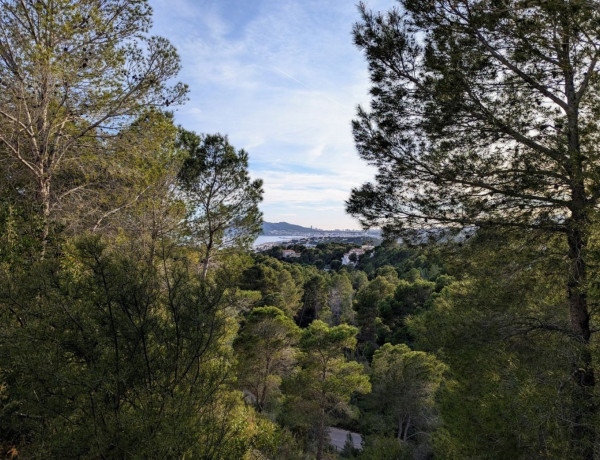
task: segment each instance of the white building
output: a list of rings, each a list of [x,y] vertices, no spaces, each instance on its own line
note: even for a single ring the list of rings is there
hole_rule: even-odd
[[[359,248],[361,249],[356,248],[352,249],[347,253],[343,255],[342,260],[342,265],[355,265],[357,264],[350,259],[350,258],[352,254],[353,254],[357,255],[356,256],[357,261],[359,257],[365,253],[365,249]]]
[[[365,254],[366,251],[372,251],[375,247],[371,245],[364,245],[360,248],[356,248],[352,249],[347,253],[343,255],[342,260],[342,265],[351,265],[355,266],[357,264],[351,261],[349,257],[353,254],[356,254],[356,259]],[[371,253],[371,257],[373,257],[374,253]]]

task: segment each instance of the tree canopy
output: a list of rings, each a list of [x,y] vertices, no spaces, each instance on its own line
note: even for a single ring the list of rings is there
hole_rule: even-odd
[[[151,21],[151,9],[146,0],[124,1],[62,0],[36,1],[1,0],[0,7],[0,155],[11,163],[10,182],[18,181],[25,193],[38,207],[43,221],[41,231],[44,246],[52,224],[64,210],[63,201],[76,195],[94,196],[89,192],[99,185],[93,173],[102,162],[111,162],[111,144],[115,145],[119,131],[125,129],[141,112],[150,108],[162,108],[183,102],[187,90],[184,84],[172,85],[170,81],[177,76],[180,68],[177,52],[165,38],[147,36]]]
[[[205,278],[210,261],[218,249],[230,247],[248,248],[261,230],[262,218],[258,205],[262,198],[262,179],[251,180],[248,171],[248,154],[243,150],[236,151],[229,143],[227,137],[218,134],[201,136],[181,128],[177,144],[184,151],[185,157],[178,175],[180,190],[188,208],[187,224],[192,241],[201,245],[203,252],[203,274]]]
[[[346,209],[360,218],[365,225],[380,225],[388,232],[437,232],[451,228],[494,227],[525,229],[549,241],[556,233],[564,240],[565,272],[570,273],[564,287],[574,340],[585,348],[573,362],[574,376],[581,388],[580,404],[582,420],[596,410],[589,404],[595,384],[595,368],[589,347],[593,322],[588,304],[587,248],[599,205],[598,113],[600,40],[599,8],[596,2],[562,1],[431,0],[427,2],[400,0],[401,8],[377,15],[361,6],[362,21],[354,28],[355,43],[365,51],[372,82],[370,110],[360,109],[353,125],[356,144],[361,156],[379,169],[375,181],[353,190]],[[593,430],[582,422],[573,429],[586,458],[592,458]]]
[[[380,169],[375,182],[354,191],[347,209],[368,224],[381,224],[388,230],[432,224],[525,226],[567,232],[598,205],[597,140],[598,127],[596,101],[600,83],[597,78],[600,36],[595,2],[524,2],[475,0],[418,2],[407,0],[400,2],[402,8],[375,15],[361,6],[362,20],[354,29],[355,43],[365,51],[372,82],[370,110],[360,109],[353,130],[360,155]]]

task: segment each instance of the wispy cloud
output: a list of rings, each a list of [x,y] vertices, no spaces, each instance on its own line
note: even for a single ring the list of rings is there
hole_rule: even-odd
[[[352,44],[351,29],[358,16],[354,0],[218,0],[150,0],[155,10],[155,26],[153,32],[166,36],[176,45],[182,57],[183,71],[181,77],[191,87],[190,102],[176,114],[177,121],[187,128],[200,132],[220,132],[228,135],[232,145],[249,150],[252,176],[264,178],[266,191],[263,208],[266,219],[277,220],[294,217],[297,223],[325,227],[356,227],[356,222],[344,214],[344,201],[353,187],[370,178],[373,172],[358,157],[354,149],[350,125],[357,104],[368,102],[368,76],[362,55]],[[373,9],[383,9],[395,4],[395,0],[370,0]]]

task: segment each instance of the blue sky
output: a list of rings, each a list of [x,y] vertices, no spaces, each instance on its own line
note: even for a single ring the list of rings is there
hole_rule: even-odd
[[[359,228],[358,222],[344,213],[344,201],[348,198],[351,188],[371,179],[373,172],[357,155],[353,143],[350,124],[358,104],[368,105],[368,69],[361,53],[352,43],[351,29],[358,16],[355,0],[149,0],[154,9],[154,26],[151,33],[167,37],[178,48],[183,68],[179,78],[190,86],[190,101],[176,111],[176,121],[187,129],[202,133],[228,134],[231,145],[249,151],[251,176],[264,179],[265,196],[261,207],[266,221],[275,222],[282,221],[323,228]],[[395,0],[369,0],[366,5],[375,10],[389,9]]]

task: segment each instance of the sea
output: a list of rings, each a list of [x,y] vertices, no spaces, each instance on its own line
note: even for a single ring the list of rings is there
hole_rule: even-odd
[[[300,238],[302,238],[298,236],[279,236],[259,235],[253,244],[253,247],[259,246],[259,245],[267,243],[285,242]]]

